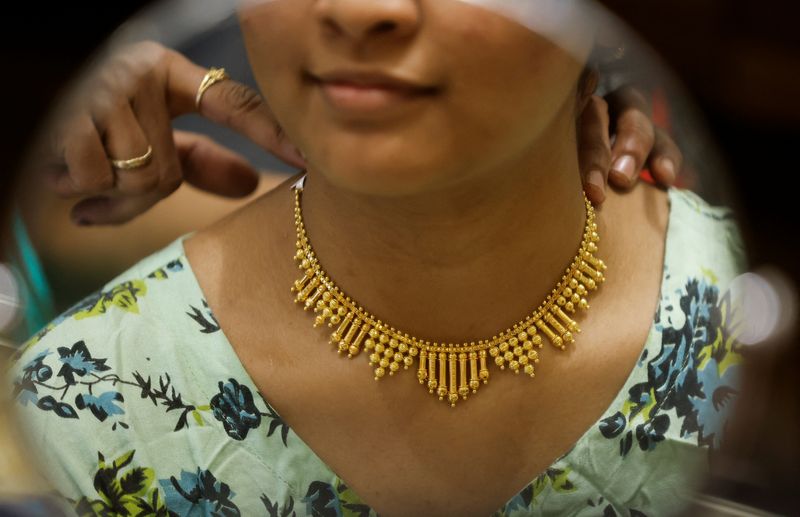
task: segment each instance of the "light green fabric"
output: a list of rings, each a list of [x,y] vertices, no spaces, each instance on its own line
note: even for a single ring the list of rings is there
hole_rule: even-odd
[[[318,458],[261,397],[208,308],[179,241],[143,261],[66,313],[30,341],[14,372],[18,405],[36,455],[51,475],[56,488],[82,513],[131,514],[170,510],[174,515],[374,515],[373,511]],[[660,304],[639,362],[605,415],[579,439],[572,449],[497,511],[499,515],[666,515],[678,512],[708,464],[709,447],[719,447],[737,387],[741,360],[728,323],[737,317],[726,292],[730,281],[743,270],[741,245],[729,211],[711,208],[691,193],[673,190]]]

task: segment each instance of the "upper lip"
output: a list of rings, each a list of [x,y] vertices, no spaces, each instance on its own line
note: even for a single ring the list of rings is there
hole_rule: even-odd
[[[418,82],[382,72],[378,71],[337,69],[320,73],[309,73],[310,77],[317,81],[325,83],[342,83],[355,85],[364,87],[400,89],[416,91],[434,91],[435,87]]]

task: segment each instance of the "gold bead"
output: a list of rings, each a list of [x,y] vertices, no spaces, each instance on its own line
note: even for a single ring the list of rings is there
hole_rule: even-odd
[[[375,348],[375,343],[372,338],[368,338],[367,340],[366,338],[364,345],[366,349],[371,350]]]
[[[535,362],[538,361],[538,352],[535,350],[530,350],[527,355],[528,359]]]
[[[578,288],[579,282],[575,279],[574,278],[569,281],[569,287],[574,290]]]
[[[438,394],[440,400],[443,400],[444,398],[447,394],[447,388],[444,386],[439,386],[437,390],[437,394]]]
[[[472,393],[476,393],[478,388],[480,387],[480,383],[481,382],[476,379],[475,380],[471,380],[469,384],[469,388],[474,392]]]
[[[459,388],[458,393],[463,399],[466,399],[469,394],[470,390],[468,387],[463,386]]]
[[[523,331],[517,335],[518,340],[521,342],[525,342],[528,340],[528,336],[527,332]]]
[[[511,348],[512,348],[516,347],[518,343],[518,339],[515,337],[513,337],[508,340],[508,343]]]
[[[565,309],[570,312],[574,312],[575,309],[574,304],[574,303],[570,301],[565,305]]]
[[[509,363],[509,368],[513,370],[515,373],[519,373],[519,370],[520,364],[518,361],[514,360]]]
[[[403,361],[406,368],[407,368],[413,365],[414,359],[413,361],[413,357],[407,356],[403,358]]]
[[[430,393],[433,393],[437,386],[437,380],[433,378],[429,378],[428,383],[428,388]]]
[[[357,355],[360,351],[360,349],[356,346],[350,346],[348,350],[349,354],[352,356],[353,356]]]
[[[568,343],[573,343],[574,341],[574,337],[571,332],[567,332],[562,335],[563,340]]]
[[[515,356],[517,356],[518,357],[523,355],[523,348],[520,346],[516,346],[518,347],[515,347],[513,352]]]
[[[564,297],[569,298],[572,296],[573,292],[571,288],[570,287],[566,287],[563,291],[562,293]]]
[[[529,361],[529,357],[528,359],[527,355],[524,355],[520,357],[519,356],[518,362],[522,365],[527,365]]]
[[[399,346],[399,342],[396,339],[392,338],[389,342],[389,346],[393,349],[397,348]]]
[[[413,356],[411,357],[415,357],[418,355],[419,351],[416,347],[411,347],[409,351],[409,355]]]
[[[459,397],[457,393],[450,393],[448,396],[448,400],[451,405],[451,407],[455,407],[456,402],[458,401]]]
[[[484,382],[484,384],[488,382],[489,376],[489,371],[485,369],[482,369],[479,374],[480,379]],[[501,370],[505,367],[501,366]]]
[[[385,349],[384,345],[379,343],[374,346],[374,349],[376,353],[381,354],[383,353]]]
[[[401,342],[398,347],[399,352],[404,353],[408,352],[409,348],[407,344]]]
[[[379,342],[384,345],[390,341],[390,338],[385,334],[381,334],[379,338]]]
[[[394,354],[395,353],[393,349],[390,348],[386,348],[383,353],[384,357],[388,358],[392,358],[392,357]]]
[[[532,350],[533,346],[533,342],[529,340],[528,340],[524,342],[523,346],[523,350],[528,351]]]
[[[495,364],[502,367],[505,361],[504,357],[497,355],[499,356],[495,357]]]
[[[556,301],[557,305],[562,306],[563,306],[567,303],[567,299],[563,296],[559,296]]]
[[[393,362],[389,364],[390,372],[391,373],[393,373],[399,370],[399,365],[397,362]]]
[[[499,353],[499,351],[498,347],[491,347],[489,350],[489,355],[492,357],[497,357]]]
[[[378,354],[374,353],[373,353],[369,355],[370,364],[372,365],[376,364],[380,361],[380,357]]]
[[[506,361],[510,361],[514,359],[514,356],[513,352],[509,351],[504,354],[504,358]]]
[[[542,346],[543,342],[541,336],[537,335],[532,338],[532,343],[537,346]]]
[[[526,374],[532,377],[534,376],[534,366],[529,364],[525,366],[524,371]]]
[[[396,362],[401,363],[404,359],[404,355],[398,352],[393,355],[393,360]]]
[[[346,308],[344,307],[338,307],[337,310],[337,314],[342,317],[344,317],[347,313],[348,312]]]
[[[377,329],[373,328],[369,331],[369,334],[370,338],[375,339],[376,339],[379,337],[379,333]]]
[[[379,365],[384,368],[386,368],[388,367],[390,363],[388,359],[384,358],[383,358],[379,361]]]
[[[335,314],[330,318],[330,324],[333,325],[338,325],[341,321],[341,317]]]
[[[383,367],[379,367],[374,370],[376,380],[384,376],[386,372],[384,368]]]
[[[507,352],[509,348],[509,343],[504,341],[504,342],[499,345],[499,350],[502,352]]]
[[[586,299],[581,299],[579,303],[579,307],[583,310],[587,310],[590,307]]]

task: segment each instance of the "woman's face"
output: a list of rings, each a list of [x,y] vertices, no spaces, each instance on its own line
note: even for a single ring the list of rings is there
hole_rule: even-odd
[[[575,86],[584,63],[543,38],[507,18],[457,0],[277,0],[241,9],[240,18],[253,70],[261,90],[290,140],[305,154],[310,170],[323,174],[337,186],[364,193],[384,195],[404,195],[445,188],[474,175],[491,173],[524,157],[559,116],[575,117]]]

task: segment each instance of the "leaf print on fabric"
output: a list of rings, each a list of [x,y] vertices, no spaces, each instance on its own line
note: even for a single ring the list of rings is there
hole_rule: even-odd
[[[269,517],[296,517],[296,513],[294,510],[294,500],[292,496],[289,496],[289,501],[279,508],[279,504],[277,502],[273,503],[266,494],[262,494],[261,500],[264,505]]]
[[[203,299],[202,304],[204,309],[202,310],[190,305],[191,312],[185,313],[188,315],[196,322],[200,325],[200,331],[203,333],[210,334],[219,331],[220,327],[216,319],[212,313],[206,301]]]
[[[219,382],[219,393],[211,399],[210,404],[214,417],[222,423],[225,430],[230,437],[236,440],[244,440],[250,430],[258,427],[261,422],[261,415],[254,402],[252,393],[248,387],[240,384],[234,379],[229,379],[228,383]]]
[[[290,428],[270,405],[264,401],[266,405],[267,411],[260,414],[270,420],[270,422],[267,437],[271,437],[277,429],[281,429],[281,438],[284,446],[288,448],[287,439]]]
[[[169,514],[165,505],[158,492],[158,488],[153,486],[155,477],[152,469],[133,465],[134,449],[114,460],[109,464],[102,453],[98,453],[98,469],[94,477],[94,487],[100,498],[91,500],[84,496],[73,504],[77,515],[126,516],[153,515],[161,517],[165,517]]]
[[[99,397],[89,394],[79,394],[76,396],[75,403],[78,409],[83,409],[88,408],[99,421],[105,421],[109,416],[116,415],[123,415],[125,411],[114,403],[117,402],[124,402],[124,398],[122,394],[116,391],[110,391],[101,394]]]
[[[680,295],[679,303],[660,304],[655,324],[661,332],[661,348],[658,354],[647,361],[647,380],[631,387],[621,410],[600,422],[599,429],[604,438],[613,439],[628,431],[620,440],[620,454],[625,457],[631,449],[632,429],[640,450],[651,451],[662,441],[673,422],[668,412],[673,411],[680,423],[680,436],[696,436],[698,445],[718,447],[739,377],[741,359],[735,337],[728,322],[737,316],[733,313],[729,292],[720,298],[719,288],[703,279],[689,279]]]
[[[116,285],[105,291],[99,291],[89,296],[74,306],[63,315],[64,318],[72,317],[77,320],[101,315],[107,313],[110,308],[115,307],[134,314],[139,314],[138,300],[147,293],[147,286],[143,280],[132,280]]]
[[[199,469],[194,473],[182,470],[180,474],[180,480],[173,476],[168,479],[158,480],[165,495],[166,504],[172,514],[182,517],[206,515],[225,517],[234,517],[240,515],[239,507],[231,500],[236,496],[226,483],[217,480],[211,471]]]
[[[570,493],[577,489],[575,485],[569,478],[571,472],[570,468],[561,469],[553,467],[548,469],[522,490],[503,507],[498,513],[502,515],[517,512],[530,513],[533,509],[537,499],[548,487],[557,493]]]
[[[62,347],[57,348],[60,356],[59,361],[63,364],[57,375],[65,380],[68,385],[76,385],[75,375],[83,377],[91,373],[111,370],[106,364],[106,359],[93,358],[89,352],[84,341],[79,341],[70,348]]]
[[[174,429],[176,432],[188,427],[188,422],[187,417],[191,413],[200,426],[202,423],[202,418],[198,416],[200,411],[206,411],[211,409],[207,406],[203,407],[185,403],[181,395],[172,384],[169,374],[166,373],[158,377],[158,386],[154,386],[150,375],[145,379],[142,374],[137,371],[133,373],[135,382],[126,384],[131,384],[140,388],[140,396],[142,399],[149,398],[154,405],[158,406],[160,402],[167,412],[174,411],[181,411]]]

